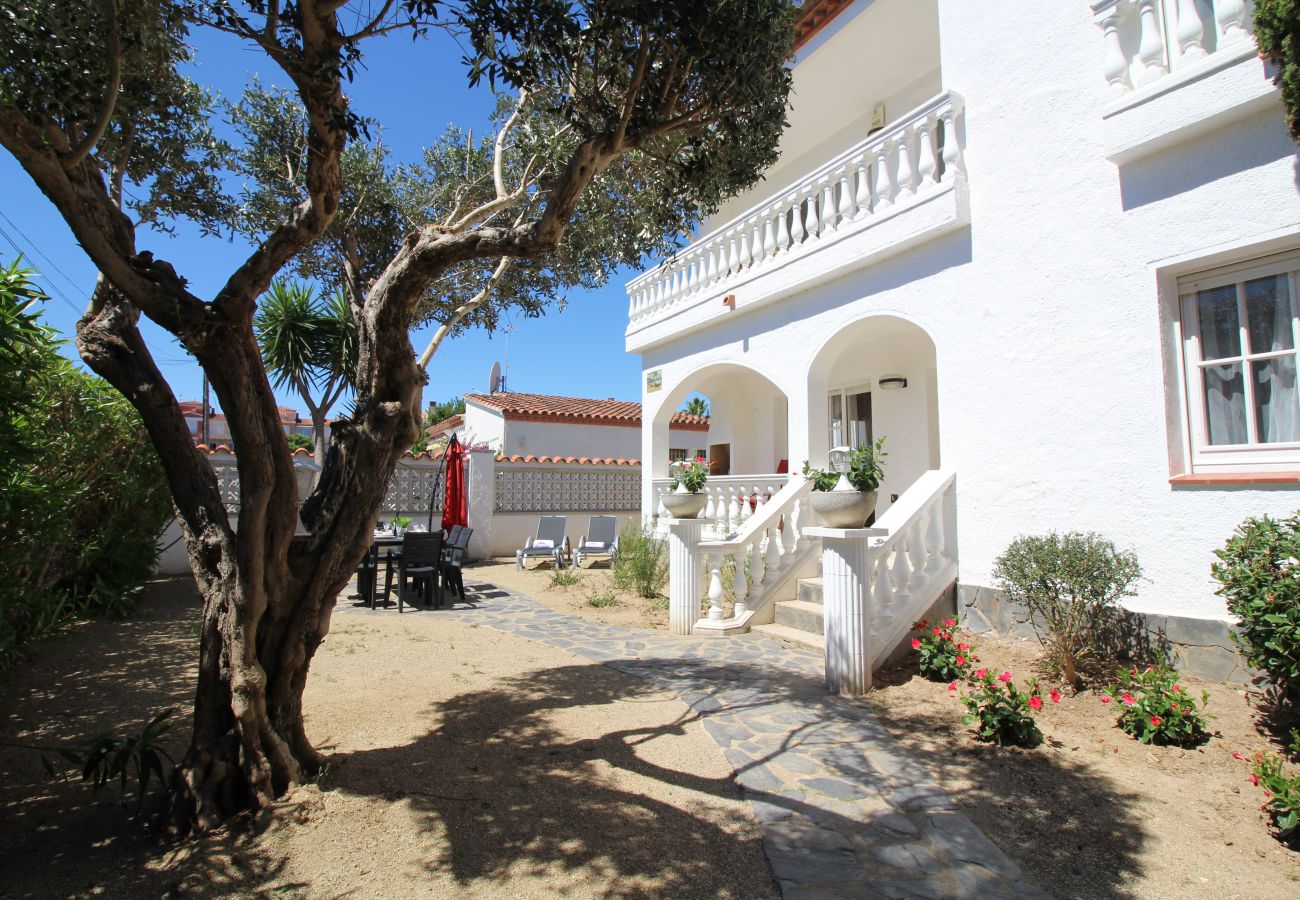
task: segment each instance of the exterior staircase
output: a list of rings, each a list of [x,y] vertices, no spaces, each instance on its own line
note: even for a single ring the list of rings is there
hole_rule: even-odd
[[[775,620],[771,623],[751,626],[753,631],[820,652],[825,651],[822,577],[798,578],[796,599],[778,600],[775,604]]]

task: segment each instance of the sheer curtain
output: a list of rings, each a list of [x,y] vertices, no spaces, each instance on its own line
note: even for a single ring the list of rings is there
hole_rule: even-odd
[[[1256,423],[1259,441],[1263,443],[1292,442],[1300,441],[1300,397],[1297,393],[1296,361],[1294,353],[1252,362],[1256,410]],[[1285,275],[1248,282],[1245,287],[1249,322],[1251,353],[1256,354],[1294,349],[1291,304]]]

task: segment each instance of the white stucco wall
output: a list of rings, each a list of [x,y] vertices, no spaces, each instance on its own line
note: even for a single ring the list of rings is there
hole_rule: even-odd
[[[467,401],[464,426],[456,432],[463,441],[468,435],[476,442],[482,442],[508,456],[521,455],[627,459],[639,458],[641,451],[640,427],[625,425],[597,425],[548,421],[532,421],[503,418],[500,412]],[[708,432],[673,428],[668,447],[690,450],[708,448]],[[667,447],[662,455],[667,459]]]
[[[1161,272],[1190,259],[1219,261],[1251,245],[1256,253],[1300,245],[1299,164],[1276,103],[1245,120],[1120,167],[1106,158],[1102,37],[1086,3],[1021,4],[1010,19],[963,0],[940,0],[939,9],[943,86],[964,96],[963,146],[969,189],[971,226],[792,297],[687,334],[642,355],[646,370],[662,369],[663,391],[644,396],[647,423],[721,364],[753,369],[789,397],[791,468],[823,445],[826,378],[816,360],[820,349],[845,328],[874,315],[892,316],[913,323],[934,341],[934,359],[892,357],[888,328],[874,345],[867,326],[853,350],[864,373],[896,372],[909,378],[909,388],[890,396],[876,390],[877,431],[891,436],[889,491],[921,461],[921,410],[939,442],[927,452],[957,473],[961,581],[990,585],[993,560],[1016,535],[1053,530],[1095,530],[1136,551],[1147,574],[1131,607],[1172,614],[1222,618],[1226,614],[1209,575],[1212,553],[1248,515],[1292,513],[1300,502],[1295,486],[1174,488],[1168,479],[1184,471],[1177,401],[1167,390],[1173,324],[1161,300]],[[664,437],[652,426],[644,429],[642,455],[652,460]],[[916,403],[933,378],[934,410]],[[765,196],[759,192],[736,202],[746,209]],[[905,452],[894,435],[915,443]]]

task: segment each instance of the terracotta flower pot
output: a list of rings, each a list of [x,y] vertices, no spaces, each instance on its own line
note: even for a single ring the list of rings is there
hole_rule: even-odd
[[[833,528],[861,528],[874,510],[877,502],[877,491],[814,491],[809,495],[811,507],[820,515],[823,525]]]

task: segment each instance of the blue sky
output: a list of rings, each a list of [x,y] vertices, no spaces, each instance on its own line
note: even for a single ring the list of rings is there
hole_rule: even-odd
[[[623,284],[634,272],[621,272],[600,290],[571,292],[565,311],[552,310],[538,320],[515,317],[508,341],[509,388],[514,391],[639,400],[639,358],[623,351],[627,301]],[[347,89],[357,112],[380,123],[384,141],[398,160],[414,159],[450,123],[485,130],[492,99],[485,90],[468,88],[459,46],[448,36],[436,30],[418,43],[403,35],[375,39],[366,44],[366,68]],[[70,340],[95,280],[95,270],[63,221],[9,154],[0,151],[0,261],[14,258],[16,246],[41,273],[41,286],[52,296],[45,309],[45,322]],[[137,246],[173,263],[199,296],[211,296],[250,250],[243,242],[199,236],[196,229],[181,226],[175,237],[141,229]],[[492,361],[506,365],[507,335],[476,330],[444,344],[431,364],[425,402],[485,389]],[[203,29],[190,36],[198,54],[192,77],[229,98],[237,98],[246,82],[256,74],[264,83],[285,84],[265,55],[231,37]],[[146,340],[180,400],[200,397],[201,369],[169,335],[146,322]],[[280,392],[283,403],[306,413],[296,395]],[[418,353],[427,340],[423,331],[411,337]],[[64,351],[77,358],[70,344]]]

